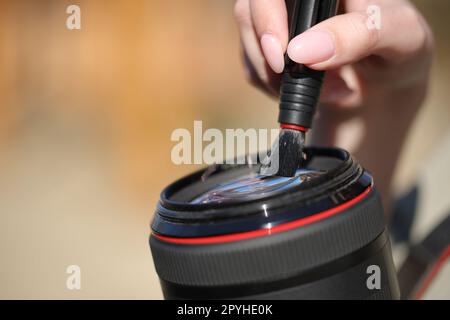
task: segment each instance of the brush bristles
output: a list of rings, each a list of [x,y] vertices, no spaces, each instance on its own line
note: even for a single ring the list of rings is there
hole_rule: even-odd
[[[302,164],[303,158],[303,151],[305,140],[305,132],[287,129],[282,129],[278,138],[273,145],[269,159],[265,161],[265,162],[261,168],[260,173],[264,175],[274,175],[286,177],[293,177]]]

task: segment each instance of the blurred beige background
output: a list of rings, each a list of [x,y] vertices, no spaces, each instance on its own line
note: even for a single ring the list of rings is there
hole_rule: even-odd
[[[117,1],[113,0],[59,1],[0,1],[0,298],[128,298],[149,299],[162,297],[148,246],[149,224],[160,190],[173,180],[193,170],[194,166],[174,166],[170,160],[170,133],[177,128],[192,128],[193,120],[203,120],[206,127],[225,128],[276,128],[277,103],[246,84],[241,68],[238,37],[232,14],[233,0]],[[429,99],[416,122],[404,151],[397,175],[395,192],[400,193],[415,181],[425,159],[438,150],[442,139],[450,133],[449,84],[450,79],[449,0],[424,0],[416,2],[435,30],[438,45]],[[83,288],[71,291],[66,288],[66,267],[73,264],[81,266]],[[81,6],[82,30],[66,30],[66,9],[71,3]]]

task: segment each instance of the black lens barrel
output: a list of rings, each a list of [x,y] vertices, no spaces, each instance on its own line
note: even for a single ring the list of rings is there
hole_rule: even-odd
[[[298,189],[269,197],[233,203],[224,207],[191,206],[188,200],[203,190],[202,185],[196,183],[195,174],[179,181],[164,191],[152,225],[153,233],[149,239],[156,270],[160,278],[165,299],[384,299],[398,299],[400,296],[382,209],[381,200],[370,176],[345,151],[332,149],[308,149],[311,166],[325,169],[329,172],[320,179]],[[237,168],[228,168],[222,172],[217,173],[216,182],[229,177]],[[261,204],[268,204],[274,210],[261,214]],[[369,284],[371,276],[380,278],[374,287]],[[190,219],[197,207],[195,219]],[[214,211],[218,212],[218,218],[214,219]],[[373,269],[379,273],[372,275]]]

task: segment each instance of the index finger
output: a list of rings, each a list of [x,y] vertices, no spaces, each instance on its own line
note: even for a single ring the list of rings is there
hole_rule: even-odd
[[[260,42],[264,55],[268,63],[275,72],[279,73],[283,71],[284,65],[284,53],[286,52],[289,38],[288,33],[288,21],[285,0],[250,0],[250,6],[253,24],[258,38]]]

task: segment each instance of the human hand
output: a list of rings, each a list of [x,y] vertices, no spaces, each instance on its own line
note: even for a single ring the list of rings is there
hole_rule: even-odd
[[[364,105],[366,100],[371,98],[372,94],[386,93],[409,86],[414,87],[418,82],[426,83],[429,67],[429,58],[433,42],[432,34],[425,20],[408,0],[379,0],[375,1],[361,0],[341,0],[340,14],[315,26],[308,31],[296,37],[288,44],[288,30],[285,0],[237,0],[235,7],[235,16],[239,26],[242,45],[249,77],[252,82],[273,94],[278,94],[280,74],[284,67],[284,54],[286,50],[291,60],[308,66],[313,69],[329,71],[321,97],[321,102],[347,107]],[[380,25],[375,25],[371,22],[369,8],[375,7],[380,14]]]
[[[248,77],[251,82],[270,94],[278,95],[281,74],[284,67],[284,53],[288,54],[291,60],[317,70],[326,70],[327,74],[320,99],[319,118],[314,122],[313,143],[346,148],[375,175],[387,212],[389,211],[390,190],[395,168],[409,129],[426,95],[432,57],[433,35],[426,21],[412,4],[406,0],[341,0],[338,15],[319,24],[289,42],[285,0],[237,0],[235,7],[235,16],[238,23]],[[379,26],[370,21],[371,7],[380,13]]]

